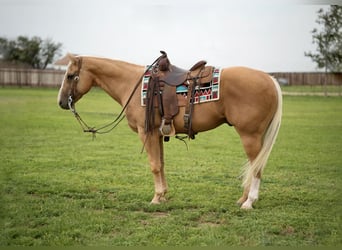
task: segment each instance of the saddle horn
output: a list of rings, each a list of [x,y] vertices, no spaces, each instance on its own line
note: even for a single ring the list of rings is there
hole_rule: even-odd
[[[159,70],[162,71],[169,71],[170,63],[169,58],[168,60],[167,53],[164,51],[160,51],[160,52],[162,55],[159,60],[158,65]]]

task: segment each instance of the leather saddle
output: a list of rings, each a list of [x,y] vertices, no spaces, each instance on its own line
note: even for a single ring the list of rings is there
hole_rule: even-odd
[[[180,68],[171,64],[165,51],[161,51],[162,54],[152,69],[151,78],[148,86],[146,104],[145,133],[152,132],[154,127],[154,108],[157,106],[162,119],[159,129],[160,133],[164,136],[164,140],[168,141],[170,136],[175,135],[175,129],[173,125],[173,117],[179,113],[179,106],[176,90],[177,86],[184,85],[188,87],[187,103],[185,105],[184,126],[187,130],[190,138],[194,139],[194,133],[191,128],[191,120],[193,109],[193,99],[196,87],[202,83],[211,82],[213,67],[209,66],[206,66],[206,61],[201,60],[195,64],[188,70]]]

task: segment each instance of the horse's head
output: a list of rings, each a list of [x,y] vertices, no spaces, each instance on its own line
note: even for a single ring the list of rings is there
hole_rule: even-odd
[[[89,73],[82,68],[82,57],[70,55],[69,56],[70,61],[67,69],[61,86],[59,92],[57,101],[60,107],[64,109],[69,109],[74,106],[75,103],[85,94],[89,91],[92,85],[92,81],[90,77]]]

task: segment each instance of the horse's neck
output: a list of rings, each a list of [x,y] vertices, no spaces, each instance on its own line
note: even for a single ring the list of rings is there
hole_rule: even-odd
[[[91,61],[91,65],[89,69],[94,75],[96,84],[103,89],[114,99],[122,105],[126,103],[133,90],[133,89],[138,82],[143,73],[144,67],[137,65],[117,60],[113,60],[98,58],[94,58]]]

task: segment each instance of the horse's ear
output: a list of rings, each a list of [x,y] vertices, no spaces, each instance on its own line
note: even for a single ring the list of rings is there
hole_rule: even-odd
[[[68,53],[67,56],[70,62],[75,63],[77,60],[76,56],[74,54]]]

